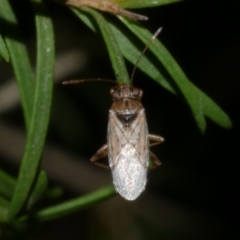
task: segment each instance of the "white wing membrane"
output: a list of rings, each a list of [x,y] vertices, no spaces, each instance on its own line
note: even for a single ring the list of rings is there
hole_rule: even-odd
[[[128,200],[133,200],[137,198],[145,188],[147,177],[147,170],[149,159],[149,151],[148,132],[144,109],[141,109],[138,114],[135,120],[127,127],[117,118],[115,112],[110,110],[108,129],[108,147],[109,163],[112,170],[113,182],[117,191],[118,191],[121,196]]]

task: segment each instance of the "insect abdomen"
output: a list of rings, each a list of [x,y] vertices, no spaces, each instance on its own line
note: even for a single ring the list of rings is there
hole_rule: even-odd
[[[116,160],[116,165],[112,166],[112,170],[113,182],[117,191],[123,197],[127,200],[135,200],[142,192],[145,188],[147,176],[147,166],[143,165],[139,155],[134,147],[130,144],[126,144]]]

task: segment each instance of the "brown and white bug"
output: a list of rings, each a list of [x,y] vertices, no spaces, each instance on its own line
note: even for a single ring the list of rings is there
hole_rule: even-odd
[[[163,137],[149,134],[146,120],[145,111],[141,103],[141,98],[143,93],[142,90],[126,85],[120,85],[109,90],[113,100],[113,103],[109,111],[108,131],[107,138],[107,144],[100,148],[95,155],[91,158],[91,162],[98,163],[97,161],[101,158],[106,157],[108,154],[109,165],[112,171],[113,181],[116,191],[124,198],[128,200],[135,200],[145,188],[147,177],[147,171],[149,163],[149,159],[153,160],[154,164],[157,166],[161,164],[155,155],[148,150],[151,145],[149,141],[153,141],[153,145],[158,144],[164,141]]]
[[[162,165],[156,156],[156,155],[149,151],[150,146],[156,145],[161,143],[165,140],[160,136],[149,134],[146,120],[145,111],[141,103],[141,99],[143,94],[142,90],[126,84],[122,84],[111,88],[110,93],[113,100],[113,103],[109,111],[109,116],[107,136],[107,143],[102,147],[91,157],[90,161],[100,166],[109,168],[98,161],[101,159],[108,156],[109,166],[111,170],[113,179],[113,183],[117,192],[124,198],[127,200],[135,200],[142,192],[145,188],[147,180],[147,172],[150,158],[156,166]],[[87,80],[70,80],[63,84],[69,84],[83,82]],[[161,29],[159,29],[152,38],[151,41],[160,33]],[[131,79],[132,79],[138,62],[141,59],[139,58],[133,71]],[[150,41],[143,51],[140,57],[146,50],[151,42]]]

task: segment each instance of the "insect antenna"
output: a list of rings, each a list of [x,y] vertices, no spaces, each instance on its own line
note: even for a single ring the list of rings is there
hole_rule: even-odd
[[[91,82],[96,82],[100,81],[114,83],[116,84],[116,81],[108,79],[96,78],[98,79],[85,79],[77,80],[79,79],[74,80],[70,80],[62,82],[63,85],[78,84],[78,83]]]
[[[157,30],[149,41],[146,45],[145,47],[138,58],[133,70],[131,75],[130,82],[132,83],[134,75],[136,71],[138,65],[142,57],[151,44],[156,38],[160,33],[162,31],[162,27],[161,27],[158,29]]]

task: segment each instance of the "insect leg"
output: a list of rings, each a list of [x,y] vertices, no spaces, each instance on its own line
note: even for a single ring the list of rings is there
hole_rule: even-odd
[[[150,134],[148,135],[149,141],[153,141],[153,143],[150,143],[150,147],[153,146],[160,144],[163,142],[164,142],[164,138],[160,136],[152,134]]]
[[[106,144],[102,146],[90,159],[91,162],[99,166],[104,168],[109,169],[109,166],[106,165],[102,163],[98,162],[98,160],[107,156],[108,154],[108,145]]]
[[[154,153],[150,152],[150,159],[153,163],[154,164],[150,167],[152,168],[159,167],[161,164],[160,160],[158,158]]]

